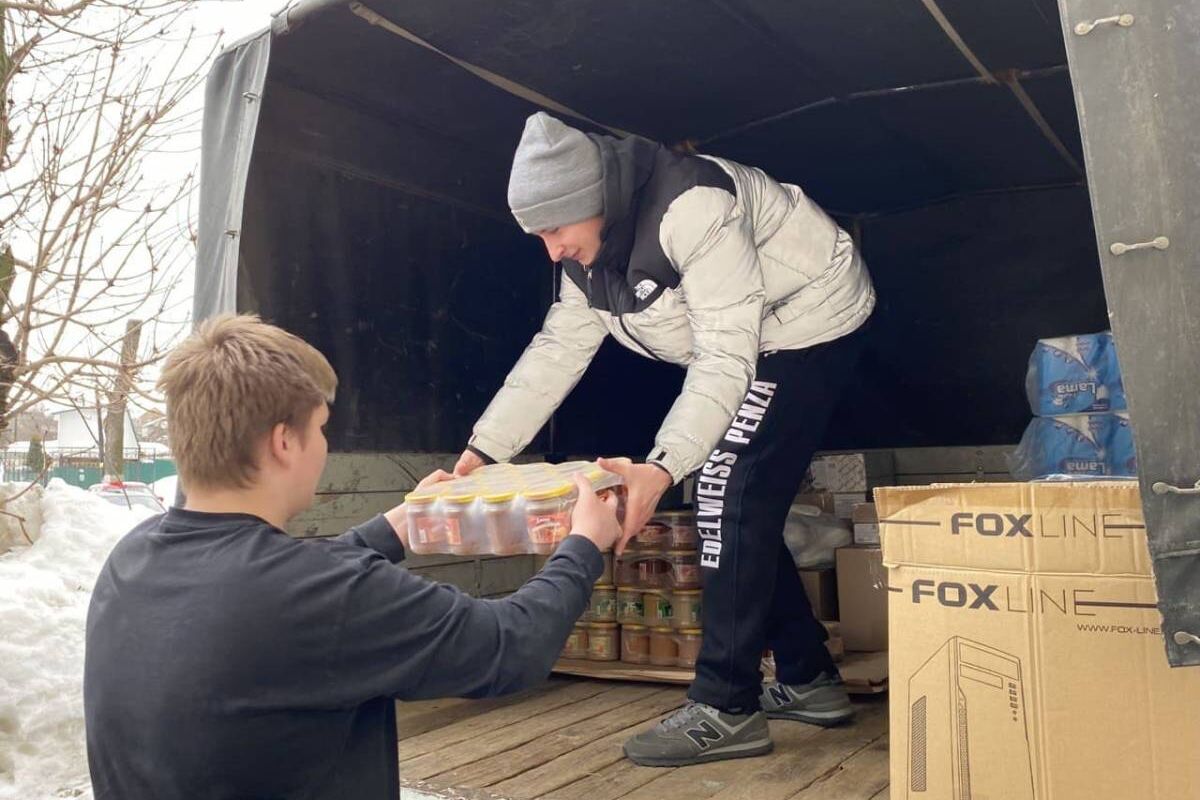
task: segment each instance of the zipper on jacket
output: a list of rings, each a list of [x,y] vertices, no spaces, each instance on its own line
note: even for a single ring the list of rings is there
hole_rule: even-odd
[[[650,358],[657,361],[665,361],[634,335],[626,324],[623,316],[618,316],[617,318],[620,325],[625,334],[636,344],[643,349]]]
[[[624,333],[652,359],[658,361],[665,361],[655,353],[632,333],[625,322],[623,316],[619,315],[615,315]],[[587,268],[586,293],[589,307],[594,307],[592,297],[592,280],[593,272],[591,268]]]

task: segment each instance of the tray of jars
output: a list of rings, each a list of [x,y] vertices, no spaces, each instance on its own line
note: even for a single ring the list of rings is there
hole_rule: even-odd
[[[542,463],[489,465],[477,469],[468,476],[438,483],[419,492],[410,493],[405,500],[409,549],[416,554],[492,555],[549,554],[570,534],[571,516],[578,492],[573,475],[584,474],[597,494],[616,493],[619,501],[623,498],[622,478],[590,462],[577,461],[554,465]]]

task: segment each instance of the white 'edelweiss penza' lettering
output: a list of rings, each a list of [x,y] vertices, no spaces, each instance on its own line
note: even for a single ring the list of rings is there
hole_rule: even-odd
[[[700,564],[702,568],[719,569],[722,547],[721,526],[728,482],[738,458],[738,453],[716,449],[702,468],[696,483],[696,505],[697,527],[701,541]],[[754,381],[723,439],[735,445],[747,445],[760,425],[775,393],[777,383]]]

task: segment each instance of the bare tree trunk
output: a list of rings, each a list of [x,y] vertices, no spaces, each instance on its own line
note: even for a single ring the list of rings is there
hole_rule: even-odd
[[[141,330],[141,321],[131,319],[126,321],[126,328],[120,355],[120,365],[114,389],[108,399],[108,409],[103,429],[104,455],[104,481],[122,480],[124,461],[124,432],[127,400],[130,393],[134,387],[138,348]]]

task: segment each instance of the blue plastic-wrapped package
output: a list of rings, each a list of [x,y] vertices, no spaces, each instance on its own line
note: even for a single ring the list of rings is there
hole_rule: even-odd
[[[1039,340],[1030,359],[1026,381],[1026,390],[1033,413],[1039,416],[1052,416],[1125,410],[1126,404],[1117,355],[1111,332]]]
[[[1020,480],[1035,480],[1053,477],[1132,477],[1138,474],[1133,439],[1127,412],[1068,415],[1056,417],[1038,417],[1031,422],[1010,460],[1010,469],[1014,477]]]

